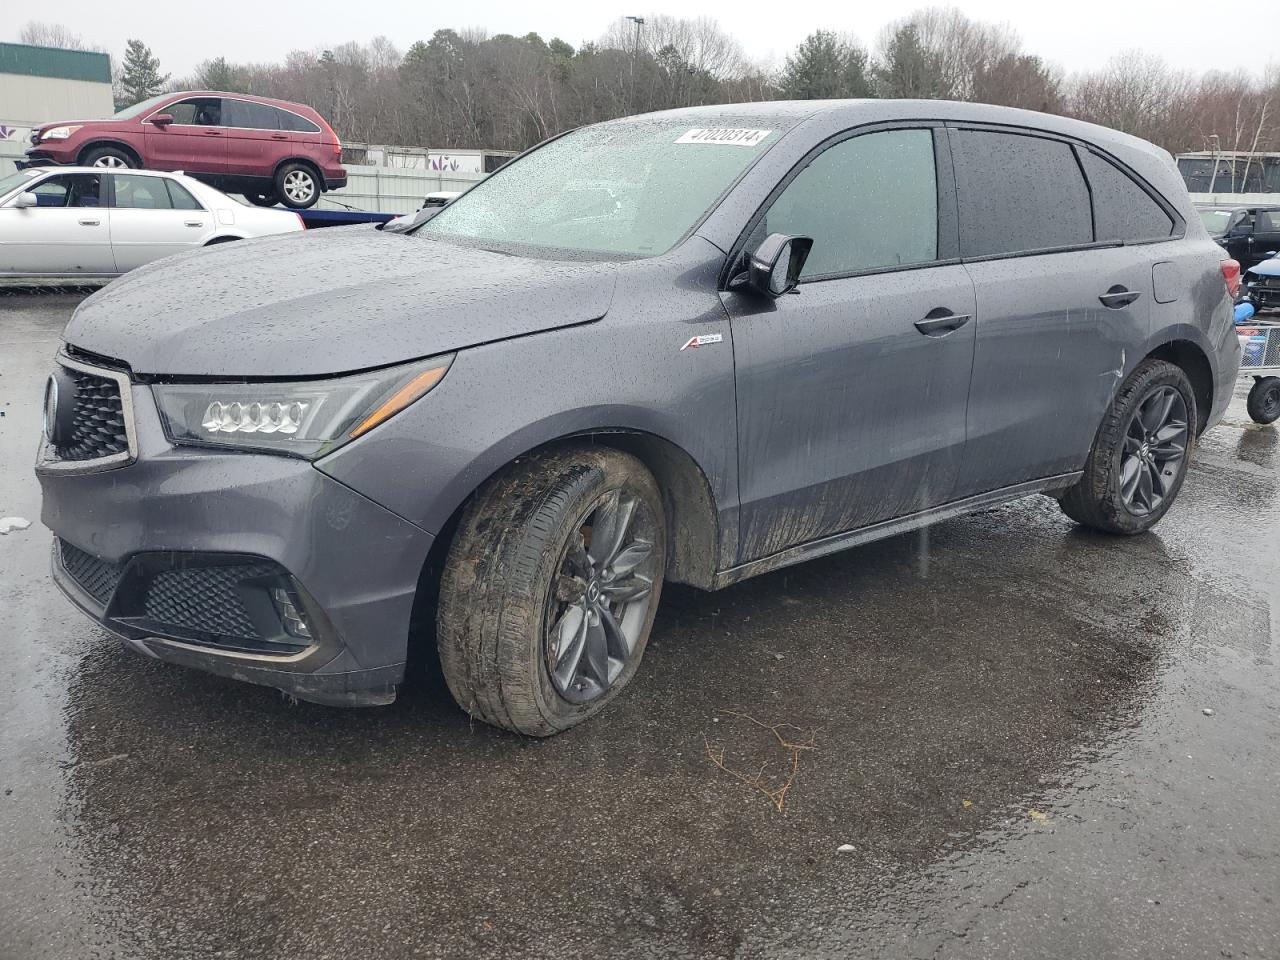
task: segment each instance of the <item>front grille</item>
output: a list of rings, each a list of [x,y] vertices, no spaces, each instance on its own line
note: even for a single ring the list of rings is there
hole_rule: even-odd
[[[156,574],[149,584],[143,605],[147,619],[161,625],[213,635],[244,640],[259,640],[260,636],[236,588],[241,582],[275,573],[277,568],[266,564],[225,564],[219,565],[170,569]]]
[[[1262,284],[1267,287],[1274,288],[1280,288],[1280,276],[1270,276],[1263,279]]]
[[[99,459],[128,451],[128,437],[119,383],[115,379],[72,368],[66,367],[67,372],[75,382],[75,398],[70,436],[52,447],[58,458],[64,461],[82,461]]]
[[[60,538],[57,542],[62,567],[72,579],[101,605],[105,607],[110,599],[121,577],[122,567],[85,552]]]

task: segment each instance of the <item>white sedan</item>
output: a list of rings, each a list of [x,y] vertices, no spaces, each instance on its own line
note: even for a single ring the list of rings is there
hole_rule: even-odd
[[[0,179],[0,282],[104,281],[152,261],[201,246],[306,229],[296,213],[247,206],[209,186],[179,173],[80,167],[48,167],[23,169]]]

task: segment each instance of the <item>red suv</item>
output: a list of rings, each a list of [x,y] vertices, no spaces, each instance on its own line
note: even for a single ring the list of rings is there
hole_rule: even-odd
[[[256,205],[269,206],[280,202],[297,210],[314,205],[322,192],[346,186],[347,172],[340,164],[341,145],[334,131],[316,111],[304,105],[246,95],[211,92],[182,92],[161,95],[124,109],[109,119],[50,123],[33,131],[27,165],[66,164],[109,167],[140,167],[164,171],[182,171],[227,192],[240,193]]]

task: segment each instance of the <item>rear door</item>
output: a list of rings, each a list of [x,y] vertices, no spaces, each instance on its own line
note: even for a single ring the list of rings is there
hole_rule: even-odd
[[[277,159],[287,156],[292,134],[281,127],[281,112],[270,106],[240,99],[223,98],[223,120],[227,133],[227,171],[231,176],[271,178]]]
[[[111,175],[113,188],[111,202],[111,244],[117,270],[122,273],[152,261],[201,246],[212,232],[214,218],[182,184],[165,177],[124,173]]]
[[[814,238],[797,293],[772,300],[731,292],[722,295],[731,317],[738,401],[741,561],[756,559],[800,543],[912,513],[949,499],[965,442],[965,411],[974,347],[974,286],[956,256],[955,215],[950,176],[937,177],[939,155],[947,169],[945,130],[926,125],[849,134],[812,154],[780,187],[749,232],[748,249],[773,232]]]
[[[1160,253],[1144,240],[1169,239],[1174,219],[1115,163],[1095,152],[1050,135],[956,125],[950,130],[959,208],[961,253],[977,290],[977,340],[968,413],[968,442],[956,492],[962,497],[1081,470],[1107,405],[1149,334],[1154,262]],[[1126,235],[1133,217],[1148,218],[1137,230],[1142,237]],[[1148,206],[1134,214],[1127,206]]]
[[[110,243],[109,214],[105,200],[105,173],[62,173],[46,177],[27,189],[36,194],[38,206],[23,208],[14,207],[12,198],[0,212],[0,276],[109,276],[115,273]]]
[[[225,174],[227,166],[227,132],[222,125],[222,100],[216,97],[192,97],[167,105],[154,113],[172,115],[173,122],[162,127],[149,122],[145,123],[146,167],[150,169],[205,174]]]

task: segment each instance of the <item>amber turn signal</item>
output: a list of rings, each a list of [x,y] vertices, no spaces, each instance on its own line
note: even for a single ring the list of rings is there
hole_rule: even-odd
[[[421,372],[401,387],[350,432],[350,438],[355,439],[400,411],[430,391],[443,377],[449,366],[441,366]]]

